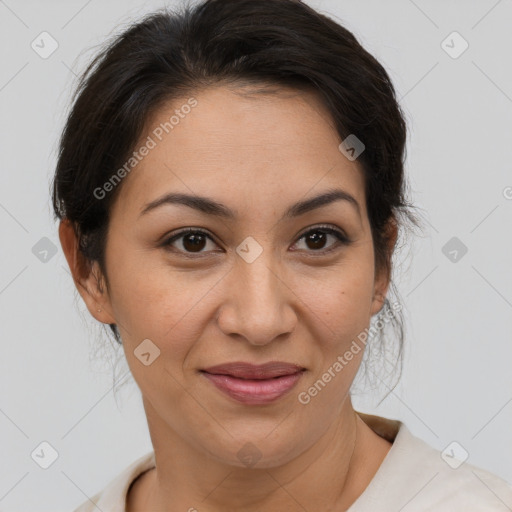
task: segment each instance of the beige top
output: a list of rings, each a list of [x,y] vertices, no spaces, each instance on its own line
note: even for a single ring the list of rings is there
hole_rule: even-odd
[[[456,447],[447,451],[445,455],[413,435],[401,421],[356,412],[376,434],[394,443],[368,486],[347,512],[491,512],[512,512],[512,486],[498,476],[465,462],[461,463],[455,458],[459,451]],[[74,512],[125,512],[127,492],[131,484],[139,475],[156,466],[153,450],[136,460],[126,468],[101,491],[78,507]]]

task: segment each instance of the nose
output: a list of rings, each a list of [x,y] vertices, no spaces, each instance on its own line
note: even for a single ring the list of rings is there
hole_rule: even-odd
[[[297,316],[293,306],[297,299],[286,278],[276,265],[263,256],[264,252],[254,262],[248,263],[241,258],[236,261],[234,269],[230,272],[229,279],[226,283],[225,299],[217,316],[218,327],[228,336],[242,337],[249,343],[256,346],[269,344],[278,337],[288,335],[294,330],[297,320]]]

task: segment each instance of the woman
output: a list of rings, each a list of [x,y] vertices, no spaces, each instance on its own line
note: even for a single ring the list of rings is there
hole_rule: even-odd
[[[176,15],[163,11],[148,16],[112,41],[85,71],[61,140],[53,196],[61,243],[77,287],[92,316],[109,327],[124,350],[131,371],[141,391],[154,451],[134,462],[104,489],[75,511],[288,511],[509,510],[512,505],[512,489],[504,480],[473,466],[443,460],[439,452],[411,434],[402,422],[355,412],[349,391],[362,359],[372,318],[396,324],[400,307],[387,300],[393,252],[401,226],[414,218],[405,199],[404,156],[406,126],[390,80],[382,66],[362,48],[349,31],[297,0],[207,0]]]

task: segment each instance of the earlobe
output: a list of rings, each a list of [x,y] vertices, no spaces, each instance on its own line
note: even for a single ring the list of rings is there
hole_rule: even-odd
[[[94,262],[92,266],[87,264],[83,256],[78,249],[78,243],[75,231],[71,223],[68,219],[63,219],[59,226],[59,236],[62,247],[76,287],[89,311],[94,318],[103,323],[116,323],[109,311],[110,307],[108,296],[102,286],[102,282],[101,273],[97,262]]]
[[[374,285],[372,300],[371,312],[372,316],[380,312],[385,302],[390,282],[391,266],[390,256],[387,263],[384,268],[380,268],[377,276],[375,280]]]
[[[378,292],[374,294],[372,302],[371,313],[372,316],[378,313],[379,313],[383,306],[385,301],[385,295],[379,292]]]
[[[371,314],[374,315],[380,312],[385,302],[388,288],[390,283],[391,265],[391,261],[398,234],[398,226],[394,217],[391,217],[388,222],[385,229],[385,238],[387,246],[387,260],[384,268],[380,269],[378,277],[375,282],[374,291],[372,301]]]

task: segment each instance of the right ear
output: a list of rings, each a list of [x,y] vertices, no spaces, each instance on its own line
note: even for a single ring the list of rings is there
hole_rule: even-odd
[[[106,286],[103,286],[104,280],[100,270],[98,262],[89,263],[84,256],[78,249],[78,242],[76,234],[72,224],[68,219],[64,219],[60,222],[59,229],[59,238],[75,284],[91,315],[100,322],[108,324],[115,324],[116,322],[111,313],[110,301],[106,290]]]

